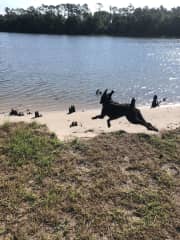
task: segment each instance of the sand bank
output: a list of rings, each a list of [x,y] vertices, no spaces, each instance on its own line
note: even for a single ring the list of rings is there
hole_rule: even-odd
[[[79,137],[88,138],[93,137],[101,133],[106,132],[110,132],[119,130],[123,130],[132,133],[140,133],[140,132],[153,134],[151,133],[155,133],[147,130],[142,126],[129,123],[125,117],[112,121],[112,127],[108,129],[106,121],[107,118],[103,119],[92,120],[91,118],[96,115],[100,113],[101,109],[97,109],[82,111],[78,111],[74,113],[69,115],[64,111],[60,111],[42,112],[43,117],[35,119],[32,118],[32,115],[28,115],[21,117],[8,116],[8,114],[0,114],[0,124],[3,124],[5,122],[17,122],[22,121],[29,122],[36,121],[42,124],[46,124],[50,130],[56,133],[59,138],[63,140],[75,137]],[[166,106],[162,106],[153,110],[148,107],[139,107],[142,113],[146,120],[150,122],[155,126],[161,131],[167,129],[174,129],[180,126],[180,105],[170,105]],[[79,126],[70,128],[71,121],[77,121]]]

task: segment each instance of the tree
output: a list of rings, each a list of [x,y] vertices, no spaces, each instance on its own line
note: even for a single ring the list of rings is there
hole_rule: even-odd
[[[97,11],[100,12],[102,10],[103,6],[103,4],[101,3],[96,3],[97,7]]]
[[[103,34],[123,36],[153,37],[163,36],[172,37],[180,37],[180,7],[175,8],[168,10],[162,6],[156,9],[147,7],[141,8],[134,8],[131,4],[125,8],[119,8],[112,6],[109,7],[109,11],[103,11],[103,6],[101,3],[97,3],[97,11],[94,13],[91,12],[87,4],[79,5],[81,4],[74,4],[66,3],[68,4],[50,5],[42,5],[36,8],[31,6],[26,9],[20,8],[15,9],[11,8],[5,8],[5,14],[0,16],[0,31],[13,32],[33,33],[68,34]]]

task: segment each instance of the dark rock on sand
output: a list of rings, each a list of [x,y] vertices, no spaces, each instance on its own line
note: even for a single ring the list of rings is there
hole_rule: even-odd
[[[17,110],[13,109],[12,108],[9,114],[11,116],[24,116],[24,113],[22,112],[18,112]]]
[[[72,104],[69,108],[69,110],[68,114],[72,114],[72,113],[76,112],[75,106],[73,105]]]
[[[77,121],[73,121],[70,125],[70,128],[73,127],[79,126],[78,125]]]
[[[42,114],[39,114],[39,111],[35,111],[35,118],[43,117],[42,116]]]

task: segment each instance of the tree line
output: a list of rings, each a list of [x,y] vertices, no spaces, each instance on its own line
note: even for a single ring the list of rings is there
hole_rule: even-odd
[[[106,35],[121,36],[144,37],[180,37],[180,7],[172,8],[170,11],[162,6],[158,8],[150,8],[146,7],[142,8],[134,8],[131,4],[125,8],[109,7],[108,11],[103,10],[103,7],[101,3],[97,3],[98,9],[93,13],[91,12],[87,4],[80,5],[80,4],[68,4],[50,5],[42,5],[36,8],[31,6],[26,9],[20,8],[15,9],[6,7],[5,9],[5,13],[0,15],[0,32],[7,32],[30,33],[64,34],[75,35]]]

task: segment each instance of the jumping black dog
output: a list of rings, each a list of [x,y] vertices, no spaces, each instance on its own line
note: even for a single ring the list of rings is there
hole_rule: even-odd
[[[102,109],[101,114],[94,117],[91,119],[102,119],[106,116],[110,117],[109,118],[107,121],[107,124],[109,128],[111,126],[110,121],[124,116],[128,119],[128,121],[134,124],[139,124],[144,126],[149,130],[158,132],[157,131],[159,130],[156,128],[150,123],[145,120],[140,111],[140,110],[135,107],[135,101],[136,101],[133,97],[130,104],[121,104],[112,100],[112,94],[115,92],[113,91],[109,92],[111,93],[107,93],[107,88],[102,95],[100,100],[100,104],[102,104]]]

